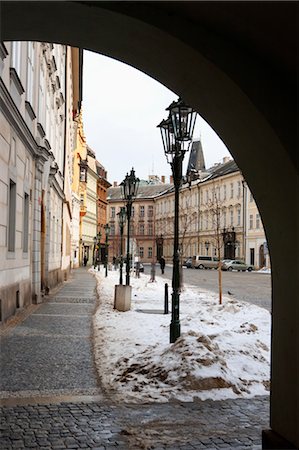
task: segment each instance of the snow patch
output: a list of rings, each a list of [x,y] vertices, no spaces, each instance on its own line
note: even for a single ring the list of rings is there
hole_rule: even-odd
[[[132,302],[131,311],[119,312],[113,309],[114,297],[114,286],[118,283],[119,273],[111,270],[106,279],[102,272],[96,272],[99,306],[94,318],[95,352],[97,369],[104,388],[108,391],[113,391],[115,398],[123,401],[164,402],[172,400],[191,401],[195,398],[218,400],[228,398],[249,397],[268,394],[270,387],[270,315],[268,311],[251,304],[224,297],[223,304],[219,306],[217,295],[192,286],[185,286],[180,298],[181,337],[173,344],[169,344],[169,326],[172,314],[150,314],[141,311],[162,311],[164,306],[164,280],[156,276],[156,283],[151,283],[149,275],[142,274],[140,278],[131,278],[132,292]]]

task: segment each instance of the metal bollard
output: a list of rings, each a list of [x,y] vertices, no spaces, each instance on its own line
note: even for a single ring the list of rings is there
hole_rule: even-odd
[[[165,288],[164,305],[164,314],[168,314],[169,313],[169,309],[168,294],[168,283],[165,283]]]

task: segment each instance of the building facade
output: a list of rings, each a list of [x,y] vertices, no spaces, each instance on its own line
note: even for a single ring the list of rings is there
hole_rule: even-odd
[[[252,264],[257,268],[270,267],[270,263],[264,231],[256,204],[242,175],[234,161],[225,158],[222,164],[217,164],[211,168],[198,174],[197,178],[183,184],[180,191],[180,202],[179,225],[181,256],[182,260],[196,255],[217,257],[220,253],[220,259],[240,259]],[[165,194],[156,197],[155,202],[156,232],[161,239],[164,256],[168,262],[172,262],[173,255],[174,211],[174,189],[169,189]]]
[[[111,184],[107,179],[107,172],[103,166],[96,160],[96,166],[98,178],[97,187],[97,227],[98,239],[97,243],[96,256],[100,262],[105,262],[105,236],[104,227],[107,223],[107,204],[108,206],[107,197],[107,191]]]
[[[132,214],[130,226],[130,252],[133,258],[138,257],[142,262],[149,263],[157,259],[157,242],[158,236],[156,232],[155,202],[157,197],[168,190],[172,186],[152,178],[148,181],[141,181],[139,187],[137,195],[132,207]],[[110,226],[109,249],[109,260],[120,256],[120,229],[117,215],[122,207],[126,206],[122,198],[120,186],[115,186],[108,189],[108,211],[107,220]],[[123,247],[124,253],[126,253],[127,245],[127,223],[124,228]]]
[[[1,319],[5,320],[15,313],[17,309],[29,304],[41,302],[44,295],[68,275],[70,267],[70,253],[68,243],[71,225],[70,192],[70,152],[72,128],[72,114],[69,119],[69,108],[72,103],[72,75],[67,60],[71,63],[67,46],[43,43],[17,42],[2,42],[0,52],[0,71],[1,127],[0,131],[1,147],[0,200],[3,213],[0,220],[0,281]]]

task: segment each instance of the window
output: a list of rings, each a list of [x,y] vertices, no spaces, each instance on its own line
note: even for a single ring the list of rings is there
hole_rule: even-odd
[[[154,223],[150,222],[148,224],[148,235],[152,235],[153,233],[153,224]]]
[[[208,203],[209,198],[208,191],[207,189],[206,191],[206,202]]]
[[[28,252],[29,224],[29,196],[26,192],[24,195],[24,200],[23,209],[24,207],[23,216],[23,252]]]
[[[226,185],[224,185],[223,188],[223,200],[226,200],[226,194],[227,196],[226,191]]]
[[[8,234],[8,251],[14,252],[15,250],[15,239],[16,217],[16,184],[11,180],[10,179],[9,194],[9,213]]]
[[[111,207],[111,218],[115,218],[115,207]]]
[[[250,200],[248,201],[253,202],[253,196],[251,192],[250,193],[250,197],[249,198]]]
[[[152,258],[152,247],[148,247],[148,258]]]
[[[27,45],[27,88],[26,92],[27,100],[31,103],[29,104],[33,105],[33,96],[34,76],[34,43],[32,42],[28,42]]]
[[[227,209],[223,210],[223,224],[224,228],[226,227],[227,223],[227,215],[226,210]]]
[[[149,206],[148,207],[148,217],[153,217],[153,206],[151,205]]]
[[[249,229],[253,229],[253,216],[252,213],[249,217]]]
[[[39,84],[38,103],[38,119],[40,123],[44,126],[45,122],[45,77],[44,73],[43,66],[41,66],[40,73]]]
[[[238,181],[238,194],[237,192],[238,199],[241,195],[241,181]]]
[[[241,208],[238,208],[237,211],[237,225],[240,226],[241,224]]]
[[[135,211],[134,206],[132,206],[131,209],[131,217],[134,217]]]
[[[133,236],[134,232],[134,224],[132,223],[130,223],[130,236]]]
[[[234,183],[231,183],[230,186],[230,198],[232,199],[234,195]]]
[[[15,69],[19,76],[20,78],[21,66],[21,42],[17,42],[15,41],[13,42],[12,43],[12,57],[11,64],[14,69]]]
[[[233,209],[231,209],[230,212],[230,225],[233,226]]]
[[[140,206],[139,213],[140,217],[144,217],[144,213],[145,211],[144,206]]]
[[[139,233],[140,235],[144,235],[144,224],[139,224]]]
[[[205,218],[205,228],[208,229],[208,213],[206,213]]]
[[[144,247],[139,247],[139,254],[140,258],[143,258],[144,256]]]
[[[82,165],[80,163],[80,182],[87,182],[87,173],[86,168]]]
[[[110,235],[114,236],[115,234],[115,225],[114,224],[110,224]]]
[[[256,216],[256,228],[259,229],[260,227],[260,214],[257,213]]]

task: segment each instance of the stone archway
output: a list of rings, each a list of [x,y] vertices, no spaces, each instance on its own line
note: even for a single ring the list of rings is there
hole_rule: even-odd
[[[271,254],[272,272],[273,329],[272,336],[271,427],[276,433],[293,445],[299,446],[298,333],[299,312],[297,299],[298,293],[298,229],[297,225],[299,197],[298,165],[296,143],[296,29],[296,3],[245,4],[241,5],[192,2],[149,3],[111,2],[2,2],[2,20],[1,31],[3,40],[30,40],[58,42],[93,50],[127,63],[155,78],[181,96],[201,114],[217,132],[230,150],[248,183],[261,213]],[[286,230],[288,230],[288,240],[281,240]],[[284,29],[283,35],[276,32],[277,28]],[[288,267],[284,262],[288,258]]]

